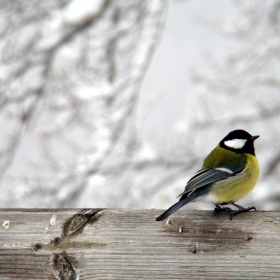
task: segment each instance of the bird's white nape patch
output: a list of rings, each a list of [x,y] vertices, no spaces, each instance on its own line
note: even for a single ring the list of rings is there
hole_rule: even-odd
[[[234,140],[230,140],[224,141],[224,143],[227,147],[235,149],[239,149],[243,148],[247,140],[245,139],[232,139]]]
[[[230,174],[234,174],[232,173],[234,172],[229,169],[224,167],[218,167],[220,168],[215,168],[215,170],[219,170]]]

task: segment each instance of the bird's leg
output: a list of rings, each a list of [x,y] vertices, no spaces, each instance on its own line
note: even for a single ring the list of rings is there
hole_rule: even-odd
[[[229,203],[232,205],[236,207],[237,208],[239,209],[234,211],[230,214],[230,217],[231,221],[234,216],[243,212],[247,212],[251,210],[255,210],[256,212],[256,207],[254,206],[249,207],[245,208],[241,206],[234,203]]]
[[[219,212],[226,211],[231,211],[233,210],[229,207],[221,207],[220,205],[216,204],[215,203],[216,208],[214,210],[214,215],[216,216]]]

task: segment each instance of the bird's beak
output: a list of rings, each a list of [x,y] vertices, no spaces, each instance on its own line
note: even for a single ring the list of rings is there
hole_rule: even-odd
[[[260,137],[259,135],[255,136],[252,136],[250,140],[253,141]]]

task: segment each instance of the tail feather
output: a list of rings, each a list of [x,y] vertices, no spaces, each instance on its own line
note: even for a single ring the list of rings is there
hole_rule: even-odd
[[[187,199],[184,200],[182,200],[178,202],[165,211],[165,212],[158,217],[157,216],[156,221],[161,221],[168,217],[169,216],[173,213],[178,210],[190,201]]]
[[[176,203],[168,209],[162,214],[158,217],[157,216],[156,221],[161,221],[163,220],[182,207],[193,200],[202,195],[204,195],[208,193],[208,186],[204,186],[206,187],[200,188],[189,194],[184,194],[177,203]]]

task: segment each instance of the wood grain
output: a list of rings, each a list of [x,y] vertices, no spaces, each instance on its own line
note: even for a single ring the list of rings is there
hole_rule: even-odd
[[[164,222],[156,222],[155,219],[163,210],[107,209],[0,209],[0,280],[23,279],[134,279],[274,279],[280,279],[280,212],[264,212],[260,211],[240,214],[231,221],[225,212],[214,216],[212,211],[179,211],[171,216],[171,224]],[[3,225],[6,220],[11,224],[6,229]]]

